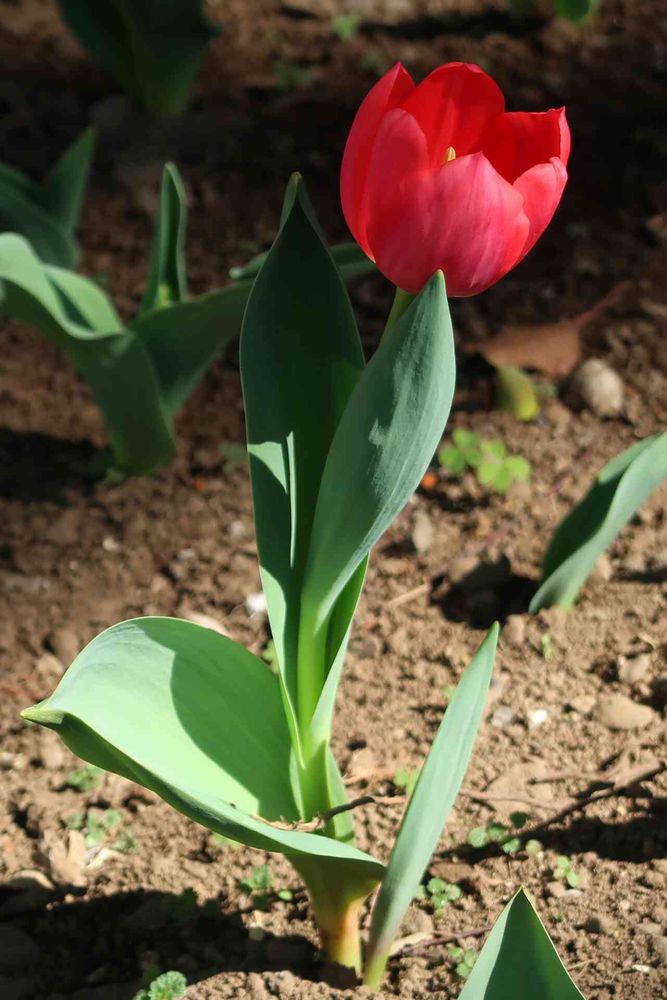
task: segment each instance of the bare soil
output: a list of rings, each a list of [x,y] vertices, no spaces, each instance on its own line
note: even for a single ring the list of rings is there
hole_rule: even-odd
[[[81,227],[82,270],[103,280],[126,315],[139,303],[147,259],[156,181],[164,157],[176,159],[185,174],[191,209],[187,256],[190,285],[197,292],[224,283],[228,268],[270,243],[289,171],[302,170],[330,238],[346,238],[337,198],[338,163],[354,108],[380,71],[399,57],[417,77],[451,58],[478,62],[494,74],[517,109],[567,104],[574,135],[571,184],[552,227],[527,262],[479,299],[452,303],[459,345],[470,345],[509,323],[539,323],[578,314],[624,280],[630,285],[585,331],[585,353],[608,361],[625,383],[624,411],[614,420],[569,405],[563,383],[531,426],[493,409],[489,369],[461,349],[459,385],[451,423],[502,438],[533,464],[532,480],[501,497],[484,492],[472,478],[437,480],[417,495],[376,549],[353,633],[337,714],[335,749],[354,790],[377,794],[383,802],[358,809],[360,843],[385,858],[405,797],[393,780],[397,770],[419,767],[454,685],[491,620],[506,621],[489,708],[463,792],[429,872],[464,889],[439,917],[422,901],[410,914],[403,934],[419,934],[410,953],[393,959],[382,997],[456,996],[462,985],[448,943],[479,949],[485,930],[517,887],[525,884],[570,971],[587,997],[644,1000],[667,996],[667,785],[664,714],[667,686],[667,487],[657,491],[602,561],[573,613],[526,613],[548,535],[605,461],[640,437],[665,428],[667,417],[667,152],[667,11],[660,0],[604,2],[594,23],[578,28],[539,16],[516,23],[497,2],[364,0],[356,36],[344,42],[331,31],[331,16],[347,9],[334,0],[235,0],[210,5],[225,32],[209,53],[187,118],[164,125],[131,114],[60,26],[52,2],[0,2],[0,156],[37,176],[92,117],[100,128],[100,153]],[[0,322],[0,998],[130,999],[147,968],[180,969],[188,978],[192,1000],[274,996],[320,1000],[370,996],[318,964],[315,931],[296,877],[284,860],[222,844],[137,786],[109,775],[84,792],[69,783],[79,763],[51,734],[20,723],[19,710],[47,694],[78,650],[106,625],[140,614],[207,615],[257,653],[269,640],[265,617],[247,612],[247,596],[260,590],[246,470],[225,465],[219,444],[244,440],[241,398],[234,348],[210,371],[181,416],[178,460],[152,478],[108,486],[94,474],[105,432],[87,391],[62,355],[27,326]],[[520,837],[539,839],[537,854],[469,846],[469,831],[520,810],[528,816]],[[391,292],[380,276],[357,281],[352,293],[369,352],[373,350]],[[266,860],[278,889],[292,889],[294,898],[257,909],[238,883]],[[134,843],[117,844],[118,828],[87,852],[73,814],[102,817],[115,808]],[[633,728],[611,729],[604,698],[615,692],[646,708]],[[570,888],[556,870],[559,855],[569,857],[579,885]],[[578,794],[582,808],[560,815]],[[616,793],[595,798],[616,781]]]

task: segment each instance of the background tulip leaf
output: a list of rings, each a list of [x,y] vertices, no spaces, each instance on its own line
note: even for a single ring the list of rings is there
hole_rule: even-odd
[[[78,248],[75,237],[83,197],[89,174],[94,148],[94,133],[89,129],[82,133],[57,162],[42,184],[34,183],[23,174],[4,164],[0,164],[0,228],[22,235],[29,241],[38,257],[45,263],[66,267],[75,267],[78,257]]]
[[[238,335],[252,281],[231,283],[219,290],[141,315],[129,324],[129,329],[136,334],[152,358],[160,385],[163,403],[171,415],[175,415],[198,383],[204,373],[215,359]]]
[[[291,828],[285,821],[297,821],[298,813],[289,778],[290,741],[277,680],[263,662],[239,645],[209,629],[175,618],[143,618],[121,623],[103,632],[81,652],[50,697],[22,714],[26,719],[54,729],[77,756],[143,784],[184,814],[208,828],[254,847],[295,856],[314,856],[338,878],[367,891],[381,878],[383,866],[367,854],[324,836]]]
[[[526,893],[521,889],[507,905],[493,927],[471,972],[459,1000],[554,1000],[583,1000],[582,995],[570,978]]]
[[[332,257],[344,281],[375,271],[375,265],[363,252],[356,243],[350,242],[335,244],[329,248]],[[229,275],[234,280],[242,280],[256,277],[268,255],[269,251],[265,251],[252,258],[246,265],[230,268]]]
[[[209,42],[219,32],[204,16],[201,0],[105,0],[58,0],[66,24],[96,61],[147,109],[158,115],[176,114],[182,110],[197,73],[202,53]]]
[[[337,429],[325,465],[314,518],[310,551],[304,582],[301,626],[304,634],[316,635],[315,650],[306,651],[314,661],[313,699],[322,689],[333,658],[350,622],[335,613],[336,604],[346,586],[356,587],[355,576],[370,550],[413,494],[439,443],[451,406],[455,380],[453,336],[443,277],[436,275],[384,338],[351,395]],[[327,711],[317,710],[317,718],[322,724],[333,706],[329,691]]]
[[[289,208],[280,231],[250,293],[241,334],[240,357],[260,568],[268,605],[271,628],[294,725],[298,623],[303,575],[309,550],[311,530],[324,463],[344,407],[363,367],[363,353],[347,293],[327,248],[310,219],[301,183],[297,179],[288,190],[287,201]]]
[[[600,471],[593,486],[580,503],[571,510],[554,533],[544,558],[541,584],[530,604],[531,613],[554,604],[567,609],[572,606],[597,560],[652,492],[667,475],[667,431],[635,444],[617,456]]]
[[[175,450],[170,421],[161,400],[158,380],[149,354],[135,335],[124,331],[112,305],[96,285],[79,275],[42,265],[27,242],[14,234],[0,235],[0,312],[35,326],[48,338],[65,351],[90,388],[104,415],[117,466],[125,471],[146,472],[171,458]]]
[[[184,248],[187,213],[185,195],[179,172],[173,164],[167,164],[163,171],[147,284],[138,314],[183,301],[187,295],[184,254]]]
[[[444,716],[421,772],[400,826],[381,887],[373,911],[368,950],[366,983],[372,987],[378,984],[384,970],[390,948],[440,837],[465,775],[485,706],[493,668],[499,628],[494,625],[477,651],[459,683]]]

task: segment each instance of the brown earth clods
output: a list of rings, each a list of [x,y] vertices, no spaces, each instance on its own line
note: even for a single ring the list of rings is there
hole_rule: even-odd
[[[667,416],[667,152],[667,12],[658,0],[603,2],[597,21],[580,28],[535,16],[526,25],[512,19],[499,3],[366,0],[353,6],[362,15],[356,36],[344,42],[332,30],[331,16],[350,9],[333,0],[231,0],[210,5],[225,31],[209,53],[186,119],[152,125],[128,109],[60,27],[53,3],[0,1],[0,157],[37,175],[92,117],[100,129],[99,156],[81,226],[82,271],[103,278],[123,313],[132,312],[142,291],[159,166],[169,156],[183,168],[191,207],[187,256],[194,291],[222,284],[229,268],[268,244],[275,230],[282,188],[292,168],[302,169],[330,238],[346,238],[337,202],[337,165],[354,109],[380,70],[399,57],[418,76],[451,58],[478,62],[495,75],[516,108],[568,105],[574,135],[571,184],[553,225],[527,262],[480,299],[452,303],[459,345],[476,342],[507,324],[555,321],[587,310],[623,280],[630,284],[585,330],[584,354],[602,359],[620,375],[625,390],[620,414],[610,420],[571,404],[564,381],[533,424],[522,425],[493,408],[489,370],[461,349],[458,391],[450,423],[499,437],[533,464],[532,480],[499,497],[483,491],[472,478],[448,479],[441,473],[415,497],[375,550],[352,637],[336,715],[335,752],[355,794],[375,793],[382,801],[357,809],[360,845],[386,858],[405,798],[393,777],[422,763],[454,685],[491,620],[505,621],[489,706],[462,794],[428,872],[462,888],[463,896],[436,916],[425,901],[415,905],[402,931],[413,948],[391,962],[382,997],[457,996],[462,984],[449,943],[479,949],[486,928],[519,885],[526,885],[566,965],[587,998],[647,1000],[667,996],[667,785],[664,714],[667,697],[667,488],[659,488],[602,560],[572,613],[526,611],[551,531],[605,461],[638,438],[665,428]],[[179,419],[180,453],[173,465],[151,478],[108,486],[93,474],[104,440],[100,416],[65,358],[33,329],[3,320],[0,328],[0,999],[130,1000],[145,969],[179,969],[187,976],[191,998],[362,998],[370,992],[346,985],[317,963],[315,930],[296,875],[283,860],[221,843],[133,783],[106,775],[83,791],[69,780],[80,764],[52,734],[20,723],[19,710],[49,693],[72,658],[102,627],[139,614],[206,616],[258,654],[268,646],[268,622],[247,603],[260,590],[247,472],[223,460],[219,445],[243,440],[243,415],[234,349],[208,374]],[[470,847],[469,831],[518,811],[527,815],[520,837],[540,841],[534,853]],[[377,276],[356,282],[351,292],[370,351],[389,304],[386,282]],[[277,889],[291,889],[294,897],[259,910],[238,883],[267,861]],[[97,847],[85,848],[80,817],[105,817],[117,809],[120,822]],[[571,888],[558,872],[558,856],[568,857],[579,883]],[[582,792],[581,809],[558,816]]]

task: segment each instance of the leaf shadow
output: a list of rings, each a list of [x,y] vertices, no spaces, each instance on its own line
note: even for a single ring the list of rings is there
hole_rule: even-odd
[[[494,621],[504,622],[509,615],[526,613],[531,599],[537,588],[537,582],[531,578],[513,573],[508,558],[503,556],[492,562],[480,562],[460,579],[453,582],[444,573],[433,580],[432,601],[439,606],[446,619],[457,622],[466,622],[471,628],[487,630]]]
[[[24,969],[26,993],[17,992],[17,997],[46,1000],[62,995],[82,1000],[94,1000],[97,986],[115,1000],[131,1000],[141,985],[142,964],[150,953],[151,962],[162,971],[172,970],[181,971],[191,985],[221,973],[291,970],[301,978],[319,980],[316,949],[306,938],[298,934],[275,937],[268,931],[260,942],[250,938],[239,911],[223,912],[223,900],[200,904],[194,894],[165,892],[139,889],[106,896],[67,902],[61,899],[45,910],[13,916],[12,924],[30,936],[38,947],[38,954],[31,967]]]
[[[73,489],[86,494],[104,471],[106,455],[86,439],[67,440],[46,434],[0,428],[0,498],[25,502],[45,500],[61,503],[65,500],[65,491]]]

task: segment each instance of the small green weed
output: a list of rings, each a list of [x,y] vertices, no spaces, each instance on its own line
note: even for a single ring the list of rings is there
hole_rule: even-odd
[[[223,459],[223,473],[226,474],[236,468],[244,467],[247,463],[247,449],[243,444],[235,442],[222,442],[219,446],[219,451]]]
[[[455,945],[449,945],[447,949],[449,955],[456,963],[455,970],[457,975],[464,980],[468,978],[473,968],[477,958],[477,952],[471,948],[465,948]]]
[[[550,659],[553,657],[555,650],[555,645],[552,636],[548,633],[544,633],[540,639],[540,650],[542,657],[546,660]]]
[[[559,855],[556,860],[555,874],[557,878],[566,882],[570,888],[578,888],[580,881],[578,874],[574,871],[571,860],[568,856],[563,855]]]
[[[522,848],[522,842],[520,838],[514,831],[520,830],[526,823],[528,819],[527,814],[520,812],[513,812],[510,817],[511,828],[498,821],[491,821],[485,826],[472,829],[468,836],[468,842],[472,847],[481,848],[493,843],[498,844],[504,853],[511,855],[516,853]]]
[[[359,13],[351,12],[334,15],[331,19],[331,32],[342,41],[347,41],[352,40],[357,37],[359,25],[361,20]]]
[[[450,475],[459,476],[468,468],[473,469],[480,485],[489,488],[498,493],[505,493],[513,484],[529,481],[531,473],[531,466],[528,460],[519,455],[509,455],[503,441],[499,439],[483,439],[478,433],[462,428],[458,428],[453,431],[451,444],[442,445],[438,452],[438,462]]]
[[[187,988],[187,981],[181,973],[176,971],[168,971],[158,976],[146,987],[135,994],[134,1000],[176,1000],[185,996]]]
[[[67,776],[66,781],[67,786],[81,792],[88,792],[94,790],[101,783],[104,773],[103,769],[91,764],[83,767],[72,770]]]
[[[432,878],[424,885],[420,885],[415,899],[427,901],[431,905],[436,916],[441,916],[448,905],[460,899],[463,895],[463,890],[456,884],[448,883],[441,879],[437,878]]]

